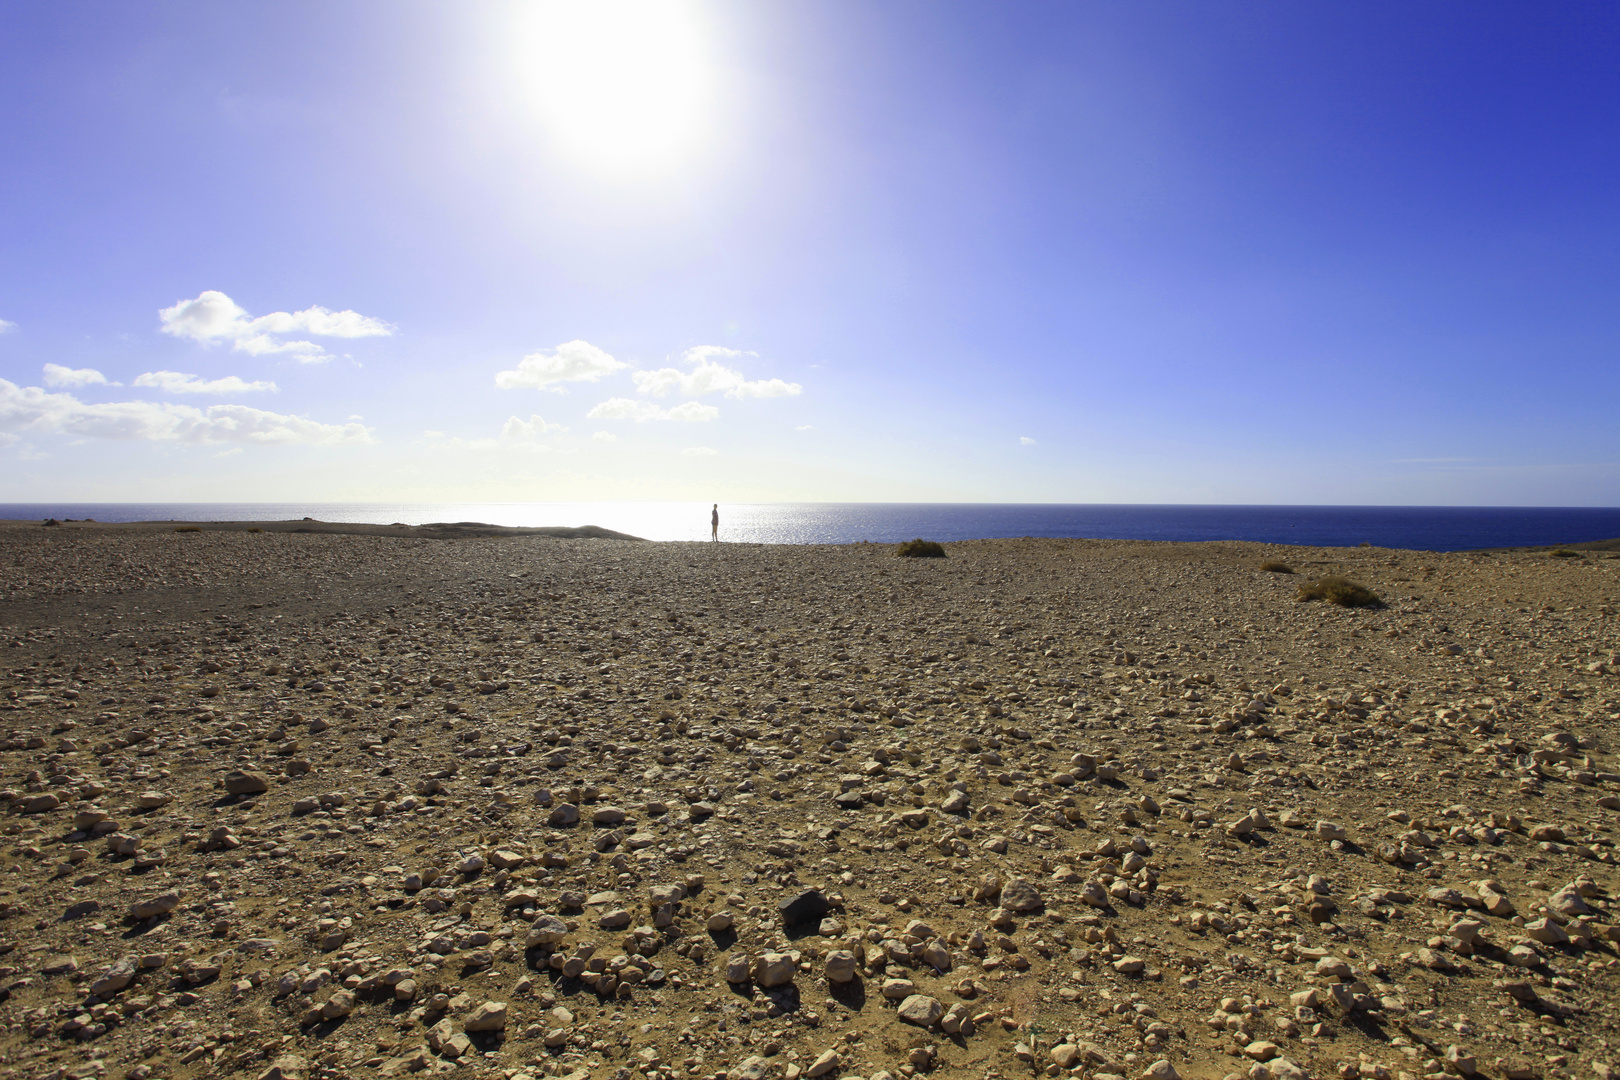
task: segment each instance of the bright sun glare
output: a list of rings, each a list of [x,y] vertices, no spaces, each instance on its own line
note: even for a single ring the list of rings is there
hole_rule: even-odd
[[[560,150],[583,166],[620,175],[666,167],[696,151],[713,107],[711,73],[705,57],[705,42],[695,9],[680,0],[575,0],[524,5],[512,40],[520,70],[542,118]]]

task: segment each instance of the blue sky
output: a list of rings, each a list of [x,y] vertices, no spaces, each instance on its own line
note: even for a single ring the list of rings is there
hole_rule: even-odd
[[[416,4],[390,3],[12,3],[0,12],[0,500],[889,500],[1620,505],[1620,64],[1620,9],[1601,4],[977,3]]]

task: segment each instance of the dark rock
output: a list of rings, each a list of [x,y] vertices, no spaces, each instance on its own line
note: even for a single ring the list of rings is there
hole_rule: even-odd
[[[831,904],[819,890],[811,889],[781,902],[779,908],[784,926],[792,928],[808,924],[814,928],[819,928],[820,921],[831,909]]]

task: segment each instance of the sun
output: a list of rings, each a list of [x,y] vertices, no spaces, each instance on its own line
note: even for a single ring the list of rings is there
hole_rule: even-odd
[[[707,44],[697,9],[681,0],[549,0],[517,9],[511,40],[515,64],[527,93],[558,151],[585,168],[615,174],[661,170],[697,153],[714,109],[712,69],[707,59]]]

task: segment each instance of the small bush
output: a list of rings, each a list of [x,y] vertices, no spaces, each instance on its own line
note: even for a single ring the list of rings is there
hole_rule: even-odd
[[[936,542],[924,540],[919,538],[900,544],[896,553],[899,557],[924,558],[946,558],[946,553],[942,545]]]
[[[1578,558],[1582,556],[1579,552],[1567,549],[1556,549],[1549,552],[1549,556],[1557,558]]]
[[[253,533],[262,533],[262,529],[258,527],[250,527],[246,532]]]
[[[1381,599],[1374,593],[1365,587],[1341,577],[1329,576],[1301,585],[1296,599],[1301,602],[1321,600],[1344,607],[1383,607]]]
[[[1261,571],[1285,574],[1293,574],[1294,570],[1290,566],[1285,563],[1276,561],[1269,561],[1261,564],[1260,569]]]
[[[203,530],[198,526],[190,525],[178,526],[173,530],[177,533],[199,533]]]

